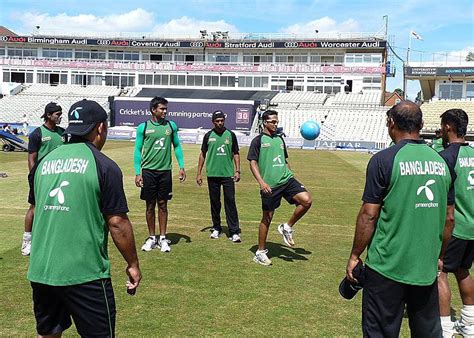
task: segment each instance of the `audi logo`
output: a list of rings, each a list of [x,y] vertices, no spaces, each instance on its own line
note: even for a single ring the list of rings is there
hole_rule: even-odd
[[[202,48],[204,46],[203,42],[190,42],[190,47],[197,47]]]
[[[298,45],[298,42],[285,42],[284,45],[285,48],[294,48],[298,47],[299,43]]]
[[[110,45],[111,43],[111,41],[109,40],[97,40],[97,44],[100,45]]]

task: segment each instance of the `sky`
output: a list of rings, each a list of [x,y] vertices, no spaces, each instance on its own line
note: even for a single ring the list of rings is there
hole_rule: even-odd
[[[388,16],[388,33],[391,46],[402,59],[406,59],[410,32],[415,31],[423,40],[412,39],[410,61],[427,61],[440,60],[461,61],[469,51],[474,51],[474,0],[454,0],[447,2],[439,0],[413,0],[402,2],[365,0],[361,1],[317,0],[189,0],[161,0],[157,1],[145,0],[132,1],[110,0],[55,1],[49,0],[0,0],[0,24],[19,34],[29,35],[37,31],[38,25],[40,33],[95,35],[120,32],[122,36],[175,36],[200,37],[199,30],[218,31],[227,31],[231,33],[275,33],[312,35],[318,29],[320,36],[348,32],[383,33],[385,28],[384,16]],[[402,87],[402,62],[396,61],[396,76],[387,81],[387,91]],[[417,81],[408,81],[407,94],[413,99],[420,88]]]

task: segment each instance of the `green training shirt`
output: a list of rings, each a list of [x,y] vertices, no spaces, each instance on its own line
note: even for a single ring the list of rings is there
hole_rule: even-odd
[[[156,170],[172,170],[171,145],[174,145],[175,153],[180,168],[184,168],[184,162],[183,155],[178,136],[176,123],[163,119],[157,122],[150,120],[138,126],[135,146],[134,161],[135,175],[141,174],[141,169]]]
[[[117,165],[100,152],[91,143],[76,143],[63,145],[45,156],[33,169],[33,175],[30,175],[30,193],[29,202],[35,205],[35,209],[28,279],[33,282],[56,286],[75,285],[94,280],[110,277],[110,265],[107,248],[108,229],[104,215],[122,214],[128,212],[123,186],[121,172]]]
[[[440,154],[445,160],[454,178],[455,212],[455,226],[453,232],[453,236],[466,240],[474,240],[474,149],[466,143],[452,143],[444,150]]]
[[[434,139],[433,139],[431,147],[438,152],[442,152],[440,151],[444,150],[443,142],[442,138],[436,138]]]
[[[288,167],[286,160],[288,157],[286,146],[282,137],[278,135],[271,136],[264,133],[262,133],[252,140],[247,158],[249,161],[253,160],[257,161],[260,173],[264,181],[272,188],[279,186],[288,182],[294,175]]]
[[[37,152],[38,154],[37,159],[40,160],[47,154],[59,146],[63,144],[64,140],[64,129],[58,126],[57,126],[52,130],[48,128],[44,125],[42,125],[34,130],[29,136],[29,140],[28,149],[29,153]]]
[[[230,177],[234,176],[234,161],[233,163],[234,154],[238,154],[239,151],[236,137],[234,133],[227,129],[225,129],[220,135],[214,129],[205,134],[202,145],[201,150],[206,157],[206,171],[208,177]]]
[[[368,165],[366,186],[363,197],[364,202],[377,204],[381,204],[380,213],[372,239],[368,247],[366,263],[369,267],[388,278],[402,283],[414,285],[430,285],[436,280],[438,259],[441,247],[451,178],[447,165],[437,152],[425,145],[423,141],[411,140],[403,140],[395,145],[376,154],[370,161]]]

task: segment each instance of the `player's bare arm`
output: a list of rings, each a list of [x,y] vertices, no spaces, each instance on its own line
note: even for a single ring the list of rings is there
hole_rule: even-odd
[[[129,220],[127,214],[120,214],[116,215],[107,215],[107,222],[113,241],[127,263],[126,272],[129,278],[129,283],[127,283],[127,290],[135,290],[139,285],[141,278],[141,274],[135,244],[135,242],[132,225]]]
[[[380,211],[381,205],[379,204],[366,203],[364,202],[360,209],[357,219],[352,251],[347,264],[346,273],[348,279],[353,282],[357,282],[352,275],[353,268],[354,269],[359,261],[360,256],[369,243],[373,235]]]

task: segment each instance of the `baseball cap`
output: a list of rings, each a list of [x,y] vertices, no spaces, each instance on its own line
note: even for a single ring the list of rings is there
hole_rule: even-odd
[[[339,292],[342,297],[346,299],[351,300],[356,295],[358,291],[362,289],[365,281],[365,268],[361,260],[360,259],[353,271],[353,277],[358,280],[358,283],[350,282],[345,276],[342,280],[339,286]]]
[[[62,110],[61,106],[54,102],[50,102],[45,106],[45,110],[42,116],[40,117],[42,118],[46,117],[48,113],[54,113]]]
[[[87,135],[94,128],[97,123],[107,120],[107,114],[105,110],[95,101],[89,100],[84,99],[75,103],[70,107],[68,115],[69,117],[69,124],[65,131],[65,133],[73,135],[82,136]]]
[[[225,115],[222,111],[216,110],[218,111],[214,111],[212,115],[212,121],[213,121],[219,118],[224,118],[224,120],[226,116]]]

